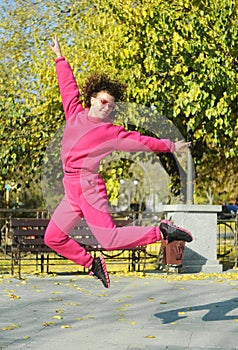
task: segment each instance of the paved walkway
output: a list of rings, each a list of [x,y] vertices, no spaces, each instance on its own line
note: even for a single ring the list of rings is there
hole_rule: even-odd
[[[134,276],[111,276],[111,289],[105,289],[98,280],[87,276],[68,276],[46,277],[28,276],[24,281],[8,277],[0,280],[0,349],[15,350],[114,350],[151,350],[208,349],[225,350],[238,349],[238,273],[222,273],[217,277],[209,275],[193,275],[165,276],[150,274],[145,278]]]

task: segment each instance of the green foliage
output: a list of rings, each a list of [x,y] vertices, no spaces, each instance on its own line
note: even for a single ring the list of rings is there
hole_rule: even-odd
[[[238,39],[237,22],[238,8],[236,0],[137,0],[106,0],[58,1],[35,2],[28,0],[6,0],[0,7],[0,46],[2,54],[0,61],[1,75],[0,80],[1,145],[0,156],[0,182],[2,190],[5,183],[12,181],[29,187],[31,181],[38,182],[40,177],[40,169],[47,145],[64,121],[52,54],[46,44],[54,34],[58,33],[64,54],[72,64],[78,83],[82,87],[88,75],[96,71],[103,71],[119,78],[128,85],[127,97],[128,101],[148,106],[155,106],[159,112],[172,120],[186,139],[188,126],[193,136],[192,154],[196,164],[196,198],[204,197],[208,187],[215,195],[223,191],[225,187],[234,193],[237,187],[236,179],[232,185],[225,174],[235,180],[237,175],[238,123],[237,119],[238,99],[237,86],[238,52],[237,43]],[[156,113],[152,118],[156,124]]]

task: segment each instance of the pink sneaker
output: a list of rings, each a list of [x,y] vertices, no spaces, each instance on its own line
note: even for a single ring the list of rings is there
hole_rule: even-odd
[[[100,257],[94,258],[91,269],[89,272],[89,275],[94,276],[95,276],[100,280],[101,280],[106,289],[110,287],[110,281],[109,276],[106,269],[106,265],[103,256],[101,255]]]
[[[161,220],[160,226],[160,230],[163,236],[163,239],[168,241],[168,243],[169,243],[176,240],[179,241],[191,242],[193,239],[192,233],[187,230],[183,228],[178,227],[172,224],[170,220]]]

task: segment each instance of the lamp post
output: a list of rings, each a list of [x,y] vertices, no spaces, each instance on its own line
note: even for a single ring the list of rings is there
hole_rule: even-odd
[[[186,196],[186,203],[189,204],[193,204],[193,190],[194,192],[193,185],[193,161],[190,149],[190,146],[187,151],[187,177]],[[187,134],[187,141],[192,142],[192,132],[188,125]]]

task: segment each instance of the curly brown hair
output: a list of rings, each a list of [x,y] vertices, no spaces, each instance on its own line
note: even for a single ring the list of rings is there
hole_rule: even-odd
[[[99,92],[104,91],[113,96],[114,97],[116,102],[119,101],[123,101],[125,97],[126,86],[120,82],[119,81],[119,80],[108,78],[110,77],[103,73],[95,73],[89,77],[86,82],[86,86],[84,87],[83,92],[85,107],[87,108],[91,106],[91,97],[96,97]]]

